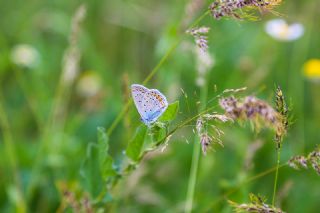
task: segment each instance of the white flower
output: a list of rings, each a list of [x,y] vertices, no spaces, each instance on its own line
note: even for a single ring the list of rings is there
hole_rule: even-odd
[[[31,68],[35,67],[37,64],[39,59],[39,55],[37,50],[32,46],[27,44],[20,44],[15,46],[14,46],[11,52],[11,61],[17,65],[20,66],[24,67]]]
[[[291,41],[299,39],[303,34],[304,32],[304,28],[302,24],[298,23],[294,23],[290,25],[288,25],[286,21],[282,19],[275,19],[268,21],[265,26],[265,30],[267,33],[268,34],[275,39],[281,41]]]

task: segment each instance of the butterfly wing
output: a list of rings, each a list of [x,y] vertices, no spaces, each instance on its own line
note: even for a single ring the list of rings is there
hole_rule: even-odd
[[[139,113],[143,120],[144,119],[146,118],[146,110],[144,97],[145,95],[149,90],[143,86],[142,85],[134,84],[132,85],[131,86],[131,91],[134,102],[137,109]]]
[[[144,104],[146,107],[146,119],[144,119],[144,122],[149,124],[155,122],[163,113],[167,108],[168,107],[168,103],[165,96],[159,91],[155,89],[151,89],[145,94],[144,98],[145,102]]]
[[[135,84],[134,83],[131,87],[132,96],[137,109],[140,115],[143,122],[148,125],[154,122],[161,116],[163,112],[167,109],[168,103],[165,96],[162,93],[155,89],[150,90],[145,87],[141,85]]]

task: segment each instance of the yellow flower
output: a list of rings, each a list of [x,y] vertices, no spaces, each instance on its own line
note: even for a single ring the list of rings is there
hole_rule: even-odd
[[[320,79],[320,59],[310,59],[304,64],[303,71],[304,75],[308,78],[315,79]]]

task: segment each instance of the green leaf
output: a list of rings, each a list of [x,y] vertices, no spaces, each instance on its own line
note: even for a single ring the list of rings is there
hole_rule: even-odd
[[[86,191],[90,193],[92,197],[94,197],[98,196],[101,190],[103,185],[103,181],[101,175],[99,164],[97,163],[99,160],[99,151],[98,147],[96,143],[89,143],[87,147],[87,151],[85,159],[81,167],[80,173],[82,177],[82,182]]]
[[[90,193],[92,197],[97,197],[108,181],[113,177],[117,175],[116,171],[113,167],[113,161],[112,157],[108,154],[109,144],[109,140],[104,128],[98,127],[98,143],[89,143],[87,147],[87,151],[85,159],[81,167],[80,173],[82,177],[82,181],[85,189]]]
[[[151,127],[150,129],[149,127],[150,134],[153,142],[156,142],[160,140],[161,138],[165,137],[166,133],[166,128],[168,127],[164,124],[166,123],[158,123],[160,122],[156,123],[152,126]]]
[[[133,138],[129,143],[126,149],[126,154],[128,157],[134,161],[139,161],[140,156],[142,152],[142,150],[144,143],[145,138],[147,131],[147,126],[143,124],[138,127],[135,134]]]
[[[99,157],[99,165],[102,176],[105,180],[109,178],[110,177],[115,176],[117,173],[113,167],[113,160],[111,156],[110,156],[108,152],[109,148],[109,139],[104,128],[102,127],[98,127],[98,137]]]
[[[175,102],[170,104],[166,110],[163,114],[159,119],[159,121],[170,121],[174,120],[178,112],[179,108],[179,102],[177,101]]]

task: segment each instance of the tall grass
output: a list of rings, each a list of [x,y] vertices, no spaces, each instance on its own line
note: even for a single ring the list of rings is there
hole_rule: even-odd
[[[289,44],[270,45],[268,51],[274,51],[268,59],[258,58],[267,55],[262,53],[260,43],[272,44],[259,34],[252,35],[259,30],[266,13],[271,17],[277,14],[277,6],[287,4],[279,0],[250,0],[214,1],[202,12],[204,1],[195,0],[186,5],[172,3],[171,12],[186,10],[179,22],[176,17],[172,21],[167,33],[142,34],[121,28],[138,22],[130,16],[137,11],[152,21],[158,19],[156,11],[151,12],[138,3],[116,2],[105,5],[96,2],[78,6],[71,18],[68,35],[52,35],[50,26],[57,16],[61,18],[54,24],[65,23],[64,16],[58,13],[50,13],[51,9],[35,17],[32,22],[41,32],[35,40],[45,38],[43,43],[37,45],[39,49],[46,47],[50,41],[64,44],[54,55],[62,55],[61,72],[43,73],[51,68],[45,60],[50,59],[51,49],[42,54],[43,62],[38,67],[41,71],[12,64],[9,54],[0,53],[0,74],[3,90],[0,94],[0,106],[1,152],[5,157],[0,163],[0,173],[4,175],[0,180],[0,209],[4,212],[56,211],[93,212],[161,212],[165,211],[184,212],[237,211],[299,211],[296,200],[300,195],[289,195],[284,203],[280,202],[279,189],[284,179],[292,181],[302,191],[309,187],[315,195],[310,201],[301,201],[303,210],[310,211],[316,206],[317,188],[309,186],[317,183],[314,172],[309,174],[307,170],[300,176],[286,168],[304,169],[311,168],[320,174],[319,147],[305,155],[296,155],[312,148],[303,137],[296,137],[304,134],[301,129],[307,121],[303,117],[305,104],[300,100],[304,95],[302,91],[295,92],[295,82],[301,88],[305,87],[298,72],[288,74],[292,70],[297,71],[302,62],[316,51],[307,52],[312,39],[317,40],[311,32],[307,32],[308,38],[302,43],[293,46]],[[140,83],[153,89],[158,82],[164,95],[174,97],[174,101],[170,101],[167,109],[154,123],[147,125],[140,122],[127,88],[130,83]],[[132,34],[157,40],[166,50],[157,62],[149,61],[143,80],[133,81],[139,75],[125,53],[145,45],[130,46],[124,37]],[[292,111],[300,115],[292,124],[293,130],[287,128],[290,123],[287,106],[281,89],[277,88],[275,95],[275,105],[270,102],[272,91],[249,87],[247,91],[243,82],[252,82],[248,80],[261,65],[267,67],[277,59],[290,63],[280,63],[281,67],[269,67],[269,74],[285,67],[290,71],[280,73],[274,79],[264,76],[267,80],[254,82],[258,86],[270,88],[262,83],[283,86],[287,99],[299,104],[292,106]],[[90,103],[94,109],[86,111],[83,103],[85,98],[77,94],[77,84],[87,69],[95,69],[104,83],[97,96],[86,97],[86,103]],[[109,64],[116,63],[98,53],[105,44],[109,45],[114,55],[121,55],[121,61],[132,70],[126,71],[124,103],[118,102],[118,97],[122,92],[116,88],[116,74],[119,70]],[[215,52],[217,64],[214,72],[202,74],[200,81],[196,81],[200,72],[195,72],[196,57],[192,54],[195,49],[205,52]],[[95,31],[98,11],[114,10],[113,5],[119,5],[129,18],[117,20],[117,13],[100,22],[109,26]],[[251,157],[252,167],[240,170],[239,162],[247,157],[246,147],[250,141],[263,140],[261,147],[253,152]],[[121,34],[118,39],[92,41],[89,37],[95,34],[95,39],[111,34],[116,28]],[[0,44],[10,45],[11,39],[6,39],[8,32],[13,35],[11,27],[0,22],[0,26],[4,26],[4,36],[0,36]],[[46,87],[43,91],[37,90],[40,77],[46,76],[50,81],[43,83]],[[173,96],[179,86],[185,96],[185,101]],[[254,29],[245,33],[246,23],[256,20]],[[287,55],[275,51],[293,49],[291,59],[287,60]],[[272,156],[276,148],[276,166],[270,167]],[[298,3],[316,8],[316,3]],[[312,11],[308,20],[316,17],[317,11]],[[125,22],[119,29],[115,27],[119,20]],[[7,71],[12,69],[14,73],[13,82]],[[41,102],[40,96],[46,96],[48,102]],[[189,145],[179,142],[185,140],[193,142]],[[227,89],[231,85],[241,89]],[[154,8],[167,4],[160,2]],[[235,29],[234,22],[242,26]],[[91,88],[92,78],[86,86]],[[125,118],[125,128],[121,125]],[[121,43],[120,49],[115,43]],[[61,37],[68,37],[61,42]],[[300,140],[301,144],[293,143]]]

